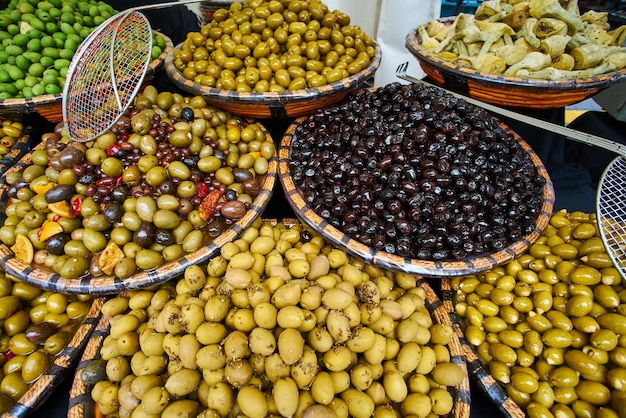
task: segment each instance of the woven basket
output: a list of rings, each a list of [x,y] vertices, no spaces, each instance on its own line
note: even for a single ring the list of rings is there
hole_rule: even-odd
[[[297,141],[296,132],[298,126],[304,122],[307,118],[298,118],[288,128],[282,140],[279,150],[279,178],[288,201],[297,216],[326,239],[336,245],[343,247],[352,254],[366,261],[388,269],[426,277],[448,277],[472,274],[487,270],[510,260],[523,253],[541,234],[548,224],[553,209],[554,199],[554,190],[546,170],[539,158],[526,142],[508,128],[503,126],[512,135],[517,139],[519,144],[530,156],[539,174],[547,180],[543,190],[543,200],[542,211],[536,219],[534,230],[520,240],[495,253],[481,256],[475,256],[461,261],[437,261],[405,258],[369,247],[355,240],[333,226],[308,206],[296,187],[291,175],[289,166],[291,150],[291,144]]]
[[[189,264],[196,264],[215,256],[223,245],[238,238],[244,230],[254,222],[262,213],[268,205],[276,183],[277,168],[278,164],[276,155],[269,162],[268,171],[261,182],[261,188],[259,194],[254,199],[250,208],[243,217],[207,245],[194,252],[187,254],[181,259],[164,264],[152,270],[138,272],[125,279],[121,279],[115,276],[106,276],[92,277],[88,274],[76,279],[70,279],[64,278],[51,270],[38,265],[28,265],[16,259],[12,251],[4,244],[0,244],[0,261],[7,272],[26,282],[48,290],[65,293],[103,295],[116,293],[125,290],[146,288],[169,280],[179,275]],[[28,153],[16,164],[7,171],[0,181],[0,203],[5,204],[7,197],[7,185],[5,179],[6,174],[12,172],[19,172],[32,164],[32,154]],[[267,142],[273,140],[264,127]],[[44,149],[45,144],[41,143],[33,150]]]
[[[478,357],[474,348],[465,338],[463,329],[459,318],[455,313],[453,292],[449,278],[444,278],[441,282],[441,288],[443,309],[449,313],[449,317],[452,325],[455,330],[455,334],[459,336],[459,340],[462,346],[462,351],[468,370],[470,377],[492,402],[499,412],[506,417],[517,418],[524,418],[526,415],[519,405],[508,396],[503,388],[494,378],[486,368],[483,362]]]
[[[21,98],[15,98],[0,100],[0,116],[18,120],[29,116],[38,115],[49,122],[56,123],[63,121],[62,99],[64,94],[47,94],[27,99]],[[158,32],[157,33],[165,39],[166,47],[159,57],[150,63],[143,83],[148,85],[156,73],[164,64],[165,58],[169,52],[173,49],[173,44],[170,38]]]
[[[31,146],[32,142],[32,129],[29,125],[23,129],[22,134],[18,139],[9,152],[9,153],[0,158],[0,175],[4,174],[7,170],[20,160],[26,153],[30,151]]]
[[[589,78],[552,80],[532,79],[483,73],[469,68],[458,66],[434,56],[421,46],[415,28],[406,37],[406,47],[417,59],[423,71],[436,83],[450,90],[467,95],[475,99],[501,106],[534,109],[547,109],[564,107],[584,100],[626,77],[626,69]],[[449,26],[454,20],[455,16],[438,20]]]
[[[194,94],[203,96],[210,105],[234,114],[254,118],[281,118],[296,117],[308,114],[320,108],[340,102],[350,91],[365,85],[366,81],[372,77],[380,65],[381,59],[381,48],[375,43],[376,53],[369,66],[358,73],[333,83],[316,88],[288,91],[281,93],[258,93],[254,92],[242,93],[236,91],[224,90],[200,85],[184,77],[180,71],[173,65],[173,52],[167,55],[165,62],[165,70],[169,76],[178,87]],[[175,49],[180,48],[179,44]]]
[[[82,373],[85,368],[92,361],[100,358],[99,352],[104,340],[109,333],[110,325],[108,318],[102,316],[85,349],[76,371],[70,394],[68,418],[83,418],[102,417],[90,395],[93,385],[85,383]],[[469,377],[464,357],[463,346],[460,339],[462,333],[455,332],[448,346],[452,362],[460,366],[466,374],[462,382],[449,389],[454,401],[453,409],[447,418],[469,418],[471,401]],[[434,323],[440,323],[454,326],[458,321],[454,312],[449,310],[447,305],[437,295],[430,285],[423,279],[416,278],[417,286],[424,289],[426,306],[431,315]],[[288,227],[298,223],[298,219],[285,219],[281,222]],[[275,223],[279,221],[272,218],[271,222]]]
[[[48,398],[62,381],[72,373],[79,359],[88,343],[100,317],[100,311],[105,299],[96,297],[93,301],[90,309],[82,324],[78,327],[74,335],[66,347],[56,358],[44,376],[38,379],[13,407],[10,411],[2,415],[2,418],[10,418],[25,417],[30,415],[43,405]]]

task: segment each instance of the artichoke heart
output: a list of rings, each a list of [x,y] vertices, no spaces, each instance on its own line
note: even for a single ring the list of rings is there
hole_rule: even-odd
[[[569,41],[570,37],[565,35],[553,35],[542,40],[540,44],[539,51],[544,53],[550,55],[553,60],[561,54],[565,53],[567,45]]]
[[[534,33],[539,39],[543,39],[547,38],[551,36],[560,35],[566,35],[568,31],[568,26],[564,21],[554,18],[548,18],[544,17],[539,19],[534,29]]]
[[[519,44],[515,44],[513,45],[505,45],[496,51],[496,55],[504,60],[507,66],[512,65],[520,61],[525,57],[528,52],[528,48],[523,45]]]
[[[504,73],[506,75],[515,75],[518,71],[523,69],[531,71],[537,71],[546,67],[550,65],[552,60],[550,56],[537,51],[531,51],[520,61],[513,65],[508,68]]]
[[[553,59],[552,66],[559,70],[564,70],[568,71],[573,69],[575,64],[575,60],[569,53],[564,53]]]
[[[563,8],[558,0],[530,0],[529,5],[529,12],[530,16],[540,19],[543,17],[550,17],[559,19],[566,23],[569,28],[572,32],[576,32],[582,30],[584,26],[584,23],[581,18],[574,13]]]
[[[477,71],[486,73],[495,74],[501,74],[506,70],[507,66],[504,59],[492,54],[483,54],[475,59],[474,63],[474,67]]]

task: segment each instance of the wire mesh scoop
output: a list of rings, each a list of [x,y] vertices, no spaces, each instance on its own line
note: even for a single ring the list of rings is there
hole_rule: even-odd
[[[93,31],[83,42],[74,56],[68,70],[62,98],[62,108],[66,134],[72,141],[83,142],[90,141],[110,128],[124,113],[130,105],[141,88],[151,60],[152,40],[152,30],[148,19],[136,9],[114,15]]]
[[[626,160],[622,153],[622,157],[618,157],[611,162],[604,171],[599,184],[596,203],[599,231],[603,241],[608,250],[607,253],[624,279],[626,280],[626,190],[624,186],[626,179]]]

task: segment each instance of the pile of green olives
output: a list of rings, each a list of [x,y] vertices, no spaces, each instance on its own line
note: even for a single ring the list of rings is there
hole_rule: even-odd
[[[184,77],[200,85],[241,92],[280,92],[319,87],[353,75],[368,67],[375,53],[372,39],[357,26],[350,24],[350,16],[337,10],[332,11],[319,0],[306,1],[246,0],[242,3],[233,2],[228,9],[215,10],[212,21],[203,26],[199,32],[190,32],[180,47],[173,51],[174,65]]]
[[[467,380],[465,368],[451,360],[450,343],[455,336],[451,325],[434,320],[425,304],[427,297],[425,287],[413,276],[392,273],[373,265],[350,259],[346,253],[329,245],[319,236],[297,224],[290,227],[258,219],[238,240],[222,246],[222,253],[204,265],[190,265],[178,281],[165,283],[154,289],[133,291],[108,300],[102,307],[103,314],[110,318],[110,332],[100,347],[100,359],[92,361],[80,374],[93,387],[91,394],[101,413],[125,417],[146,416],[245,417],[338,417],[375,418],[447,415],[454,409],[453,387]]]
[[[5,414],[29,390],[30,386],[46,373],[56,358],[67,346],[79,326],[87,315],[91,306],[91,297],[82,295],[68,295],[46,291],[32,285],[20,281],[0,271],[0,366],[0,413]]]
[[[623,417],[626,406],[626,287],[609,257],[599,236],[595,214],[559,211],[552,216],[549,225],[539,239],[531,245],[527,253],[503,266],[478,275],[452,279],[456,311],[463,321],[465,337],[476,349],[478,357],[484,361],[494,379],[504,386],[506,393],[531,417]]]
[[[269,161],[275,154],[274,143],[260,124],[242,120],[208,106],[202,97],[185,97],[167,92],[159,92],[149,85],[135,100],[134,106],[108,131],[89,143],[71,142],[65,134],[62,126],[42,138],[43,147],[32,152],[32,164],[21,171],[7,172],[6,179],[9,186],[5,221],[0,230],[0,240],[18,255],[24,254],[22,261],[52,269],[62,277],[72,279],[89,273],[94,277],[105,275],[127,278],[139,270],[149,270],[193,252],[204,246],[246,214],[263,185],[263,180],[269,169]]]

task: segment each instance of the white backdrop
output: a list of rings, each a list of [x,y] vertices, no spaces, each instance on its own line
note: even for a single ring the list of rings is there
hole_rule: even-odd
[[[420,77],[424,75],[416,59],[405,47],[405,38],[411,29],[421,24],[440,17],[441,4],[440,0],[326,0],[325,2],[331,10],[337,9],[348,14],[351,18],[352,23],[360,26],[366,33],[375,38],[381,47],[382,55],[382,61],[375,77],[375,86],[381,86],[395,81],[404,82],[395,76],[395,70],[399,64],[408,61],[410,74]]]

